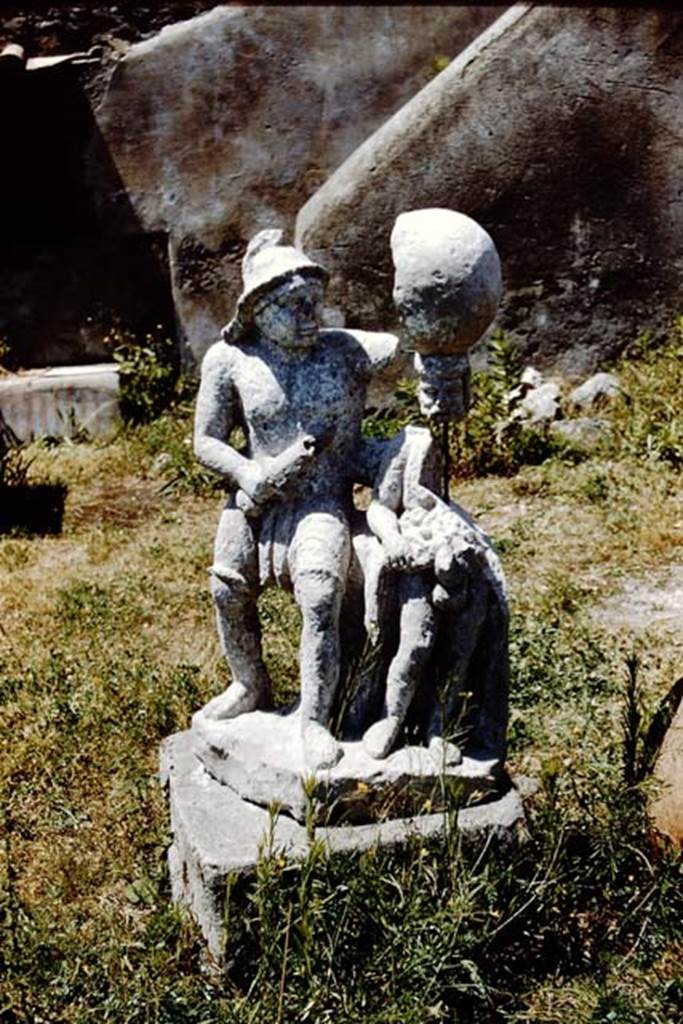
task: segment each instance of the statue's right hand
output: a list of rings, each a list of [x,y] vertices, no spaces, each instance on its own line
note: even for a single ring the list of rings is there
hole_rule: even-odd
[[[243,468],[238,481],[241,490],[256,505],[262,505],[277,496],[283,494],[289,483],[295,481],[306,472],[316,453],[316,437],[307,434],[298,439],[277,456],[261,458],[259,462],[252,460]]]

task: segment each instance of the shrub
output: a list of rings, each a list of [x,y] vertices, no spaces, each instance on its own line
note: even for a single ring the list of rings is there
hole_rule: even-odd
[[[159,324],[155,331],[147,333],[143,344],[129,331],[117,327],[104,339],[119,367],[121,413],[124,420],[134,423],[146,423],[160,415],[171,403],[175,394],[179,371],[176,347],[172,339],[163,333]]]
[[[467,416],[452,427],[453,462],[456,476],[462,478],[492,474],[501,475],[512,475],[525,465],[538,465],[551,456],[569,453],[567,443],[551,433],[547,424],[525,425],[521,420],[508,423],[509,409],[508,392],[519,383],[521,368],[519,353],[502,331],[495,331],[488,342],[488,369],[473,373],[471,383],[471,406]]]

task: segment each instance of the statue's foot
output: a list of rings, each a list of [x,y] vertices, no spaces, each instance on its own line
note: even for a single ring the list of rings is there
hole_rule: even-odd
[[[203,717],[215,720],[223,720],[233,718],[252,711],[264,706],[267,702],[268,693],[266,687],[254,688],[248,688],[238,681],[234,681],[224,692],[213,698],[202,708],[200,713]]]
[[[313,772],[334,767],[342,757],[343,752],[341,746],[324,726],[314,721],[309,721],[303,729],[302,738],[305,764],[307,768]]]
[[[388,755],[397,740],[401,726],[401,722],[396,716],[388,716],[373,724],[363,735],[363,745],[368,754],[375,759],[383,759]]]
[[[452,742],[445,740],[440,736],[433,736],[430,740],[428,746],[429,751],[432,758],[438,768],[458,765],[462,762],[463,758],[462,752],[459,746]]]

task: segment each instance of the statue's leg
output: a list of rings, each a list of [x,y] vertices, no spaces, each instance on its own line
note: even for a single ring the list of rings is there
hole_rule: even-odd
[[[387,756],[397,739],[416,689],[422,678],[435,642],[437,626],[436,615],[430,599],[431,582],[425,574],[405,574],[400,577],[400,639],[398,649],[390,665],[387,677],[386,696],[383,716],[365,732],[363,740],[364,747],[372,757],[382,758]]]
[[[471,701],[479,686],[479,674],[473,666],[473,660],[477,646],[481,641],[481,632],[486,612],[486,600],[481,586],[469,586],[466,591],[467,598],[463,606],[444,610],[446,628],[444,637],[448,671],[444,693],[435,688],[430,718],[427,728],[427,744],[437,766],[461,763],[463,750],[449,736],[454,730],[465,733],[468,747],[470,743],[468,720],[472,712]],[[464,704],[464,694],[470,695],[468,704]]]
[[[311,513],[298,524],[292,546],[291,564],[294,595],[302,615],[302,627],[299,652],[301,687],[300,713],[305,762],[312,771],[333,766],[341,756],[341,748],[328,729],[332,706],[339,678],[340,654],[339,620],[350,556],[350,541],[348,528],[345,521],[328,513]]]
[[[221,719],[230,718],[266,705],[270,702],[270,682],[262,657],[260,627],[256,604],[258,592],[258,569],[255,540],[250,523],[241,511],[227,507],[222,513],[215,541],[214,562],[211,571],[211,588],[216,610],[217,627],[222,650],[226,657],[232,674],[232,682],[226,690],[206,704],[202,713],[212,718]]]

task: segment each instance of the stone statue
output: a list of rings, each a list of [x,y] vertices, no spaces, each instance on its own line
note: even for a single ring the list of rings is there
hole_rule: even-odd
[[[352,696],[346,726],[352,735],[363,731],[363,744],[372,757],[385,758],[393,749],[415,698],[419,693],[422,736],[438,765],[461,763],[462,751],[447,736],[455,725],[467,736],[468,750],[488,759],[504,759],[507,710],[507,603],[502,567],[489,541],[461,508],[438,497],[439,462],[431,434],[426,428],[408,427],[388,443],[366,442],[366,462],[378,462],[365,530],[354,537],[354,550],[363,569],[365,628],[387,669],[378,695],[376,674]],[[469,695],[470,707],[464,708],[465,694]]]
[[[507,707],[507,608],[501,568],[488,540],[461,509],[438,496],[439,456],[428,429],[409,427],[390,441],[362,440],[361,426],[368,383],[394,360],[399,340],[390,333],[320,328],[327,272],[294,247],[282,245],[281,232],[267,230],[253,238],[242,261],[244,286],[234,317],[204,357],[195,418],[195,452],[203,464],[224,476],[232,490],[218,522],[211,577],[220,641],[231,670],[232,684],[193,717],[197,754],[211,773],[256,803],[276,800],[301,816],[301,773],[323,779],[331,800],[358,802],[370,778],[404,789],[406,779],[430,780],[444,766],[460,777],[489,785],[503,769]],[[435,422],[465,414],[468,405],[468,349],[494,316],[500,292],[500,267],[494,245],[478,224],[452,211],[416,211],[399,217],[391,239],[397,275],[394,293],[407,340],[414,345],[421,412]],[[256,598],[268,584],[291,589],[301,612],[299,705],[285,712],[270,712],[270,684],[262,657]],[[353,685],[348,667],[370,646],[380,671],[364,675]],[[352,505],[355,483],[371,484],[374,494],[364,519]],[[340,639],[340,620],[350,610],[365,623],[365,631],[348,629]],[[247,446],[239,452],[230,441],[234,427],[242,428]],[[460,745],[451,735],[455,718],[466,740]]]
[[[262,657],[256,601],[260,589],[272,582],[292,591],[303,616],[300,646],[301,704],[299,712],[306,763],[312,771],[333,766],[342,752],[327,728],[339,675],[339,620],[350,556],[351,468],[358,445],[367,384],[372,374],[393,358],[398,339],[387,333],[320,329],[326,272],[296,249],[280,244],[281,231],[262,231],[250,243],[243,262],[244,287],[234,318],[204,357],[195,418],[195,452],[203,464],[221,474],[233,489],[219,520],[211,572],[219,635],[232,675],[232,685],[203,709],[204,717],[226,720],[269,705],[270,685]],[[241,425],[248,441],[244,453],[230,445],[231,431]]]

